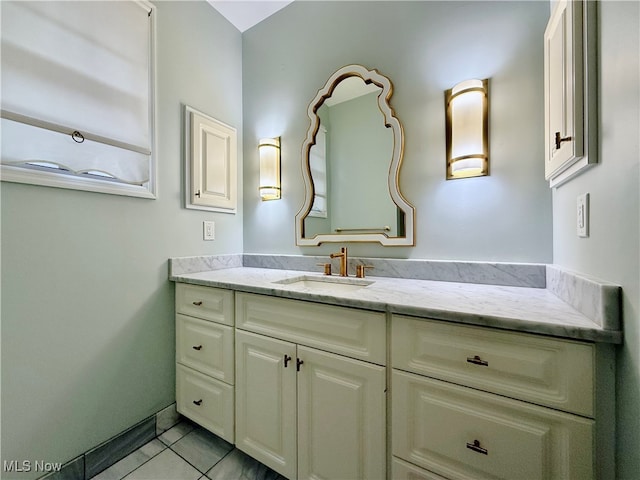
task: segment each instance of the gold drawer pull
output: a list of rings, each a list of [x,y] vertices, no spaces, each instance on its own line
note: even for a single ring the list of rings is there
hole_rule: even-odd
[[[194,304],[192,305],[199,306],[200,306],[204,303],[201,301],[196,301],[192,302]]]
[[[467,443],[466,446],[469,449],[481,454],[488,455],[488,450],[480,446],[480,441],[478,440],[474,440],[473,443]]]
[[[200,406],[202,404],[203,400],[201,398],[200,400],[194,401],[193,402],[195,405]]]
[[[195,350],[199,350],[198,351],[202,349],[202,345],[199,345],[191,347]]]
[[[470,363],[477,365],[484,366],[488,366],[488,361],[483,360],[477,355],[473,356],[475,357],[467,357],[467,362]]]

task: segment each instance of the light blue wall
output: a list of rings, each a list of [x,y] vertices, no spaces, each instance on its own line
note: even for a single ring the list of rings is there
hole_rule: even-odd
[[[330,182],[333,189],[329,197],[331,228],[321,233],[331,233],[337,228],[374,228],[389,225],[392,229],[391,235],[397,235],[397,208],[391,198],[388,186],[389,165],[394,146],[393,131],[385,126],[384,117],[378,106],[378,93],[370,93],[333,106],[328,109],[330,118],[328,137],[328,160],[331,165]]]
[[[386,248],[373,244],[349,246],[353,255],[412,258],[550,262],[552,257],[551,193],[543,177],[543,33],[549,14],[549,2],[306,2],[293,3],[243,34],[243,84],[245,152],[245,212],[244,235],[246,253],[327,254],[337,246],[295,247],[294,219],[304,199],[301,169],[301,149],[309,124],[306,112],[308,104],[333,72],[346,64],[359,63],[387,75],[395,85],[391,103],[405,129],[405,156],[400,178],[403,194],[417,209],[415,248]],[[491,175],[483,178],[445,181],[444,91],[464,79],[490,78],[490,125]],[[261,203],[257,194],[258,177],[257,144],[259,138],[282,135],[282,201]]]
[[[617,449],[618,479],[637,480],[640,475],[640,148],[639,140],[640,120],[640,3],[605,1],[599,3],[599,77],[599,146],[600,164],[553,192],[553,206],[554,263],[595,277],[623,285],[623,308],[624,344],[617,355]],[[590,193],[591,218],[589,239],[576,236],[576,197],[583,193]]]
[[[2,273],[2,460],[65,461],[102,442],[175,401],[174,288],[168,280],[168,257],[242,252],[242,207],[237,215],[198,212],[182,209],[182,103],[188,104],[242,130],[241,34],[205,2],[158,2],[157,7],[158,113],[158,200],[148,200],[1,182]],[[216,221],[216,241],[202,241],[202,220]],[[32,478],[33,473],[18,478]]]

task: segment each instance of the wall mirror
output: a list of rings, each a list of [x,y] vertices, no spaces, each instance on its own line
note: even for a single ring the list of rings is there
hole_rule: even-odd
[[[390,105],[392,85],[389,79],[375,70],[370,70],[360,65],[347,65],[333,74],[311,102],[307,111],[310,121],[310,125],[302,150],[302,168],[305,185],[305,202],[296,216],[296,243],[301,246],[316,246],[326,242],[378,242],[386,246],[414,246],[414,207],[407,202],[400,192],[399,179],[404,143],[403,130]]]

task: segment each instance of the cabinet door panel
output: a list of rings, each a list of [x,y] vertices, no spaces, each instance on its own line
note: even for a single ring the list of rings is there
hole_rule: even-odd
[[[298,479],[382,479],[386,478],[385,407],[385,368],[379,366],[309,348],[298,346],[298,358],[303,361],[298,374],[298,432],[299,438]]]
[[[294,344],[238,330],[236,336],[236,446],[259,461],[290,479],[296,478],[296,348]],[[290,359],[285,367],[285,355]]]
[[[187,179],[185,197],[187,208],[235,213],[237,208],[237,133],[236,129],[189,107],[186,107],[185,125],[190,131],[190,141],[186,146],[186,158],[185,171]]]

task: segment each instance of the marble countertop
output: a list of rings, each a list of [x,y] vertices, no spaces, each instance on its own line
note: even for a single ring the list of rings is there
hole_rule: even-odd
[[[290,270],[244,267],[233,267],[218,270],[170,275],[173,281],[275,296],[414,316],[560,337],[606,343],[620,343],[622,338],[621,330],[604,328],[544,288],[518,287],[369,276],[366,280],[373,281],[370,285],[353,290],[335,291],[324,291],[293,284],[274,283],[302,276],[323,278],[323,274]]]

